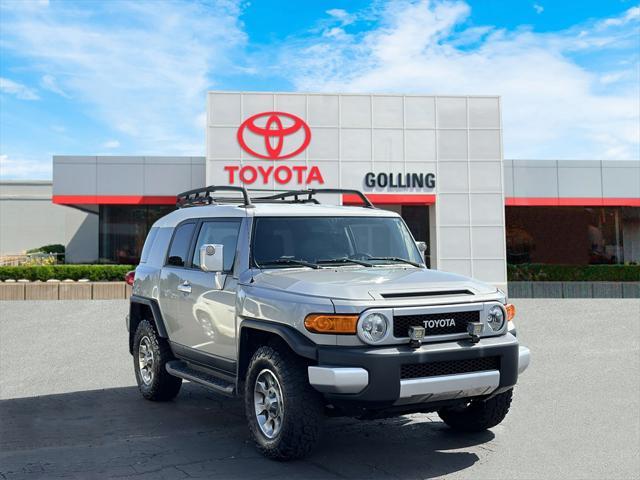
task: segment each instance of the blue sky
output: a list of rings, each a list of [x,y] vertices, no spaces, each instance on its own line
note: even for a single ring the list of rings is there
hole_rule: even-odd
[[[640,104],[639,62],[640,48],[640,6],[631,1],[390,1],[204,1],[113,1],[1,0],[0,5],[0,176],[4,178],[50,178],[52,154],[134,155],[204,155],[205,94],[206,90],[335,91],[447,94],[500,94],[502,99],[505,158],[639,158]]]

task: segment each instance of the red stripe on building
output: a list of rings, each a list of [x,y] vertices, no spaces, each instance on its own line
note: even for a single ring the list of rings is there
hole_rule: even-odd
[[[97,205],[176,205],[176,196],[147,196],[125,195],[54,195],[52,198],[53,203],[58,204]]]
[[[177,202],[175,196],[111,195],[53,195],[52,203],[66,205],[173,205]],[[555,197],[505,197],[505,206],[617,206],[640,207],[640,198],[565,197],[561,198]],[[436,194],[366,194],[370,201],[375,204],[412,205],[431,205],[436,203]],[[356,195],[342,195],[342,201],[344,205],[361,205],[363,201]]]
[[[625,206],[634,207],[640,207],[640,198],[617,198],[611,197],[609,198],[595,197],[505,197],[505,206],[616,206],[621,207]]]
[[[365,192],[365,194],[370,201],[375,204],[386,204],[409,205],[431,205],[436,203],[436,194],[421,195],[401,194],[369,194]],[[359,196],[355,195],[347,194],[342,196],[342,201],[343,205],[362,205],[362,201]]]

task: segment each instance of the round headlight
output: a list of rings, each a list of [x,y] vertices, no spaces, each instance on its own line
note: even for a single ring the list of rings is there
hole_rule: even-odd
[[[363,318],[360,325],[359,331],[363,340],[368,343],[376,343],[385,338],[388,328],[388,319],[383,315],[379,313],[372,313]]]
[[[487,321],[492,330],[499,331],[504,325],[505,320],[505,316],[504,312],[502,308],[494,304],[489,310],[487,318]]]

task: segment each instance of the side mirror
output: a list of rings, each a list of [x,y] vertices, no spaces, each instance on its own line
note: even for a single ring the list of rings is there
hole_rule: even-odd
[[[210,272],[221,272],[224,270],[223,253],[224,246],[220,244],[205,244],[200,247],[199,253],[200,257],[200,267],[203,271]]]
[[[420,252],[423,254],[427,251],[427,246],[426,242],[422,241],[416,241],[416,244]]]

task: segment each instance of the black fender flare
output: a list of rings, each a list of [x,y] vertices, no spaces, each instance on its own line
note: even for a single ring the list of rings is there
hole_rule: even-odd
[[[139,305],[146,305],[151,311],[153,316],[153,320],[155,324],[159,337],[164,338],[168,338],[168,335],[159,305],[156,299],[135,295],[130,296],[129,319],[128,323],[129,331],[129,348],[131,353],[133,345],[133,338],[137,325],[141,319],[139,318],[136,310]],[[134,326],[133,322],[137,318]]]
[[[250,329],[257,330],[274,334],[281,338],[289,347],[294,352],[299,356],[313,360],[317,360],[317,348],[316,344],[292,327],[287,325],[262,320],[248,319],[244,319],[241,324],[240,329],[239,339],[243,339],[243,329]]]

